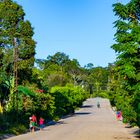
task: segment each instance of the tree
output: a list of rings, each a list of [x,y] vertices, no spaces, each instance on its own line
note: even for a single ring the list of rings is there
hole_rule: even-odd
[[[92,69],[94,65],[92,63],[88,63],[88,64],[83,67],[87,69]]]
[[[28,77],[31,73],[31,68],[34,64],[35,46],[35,42],[32,38],[33,34],[34,34],[33,29],[29,21],[25,21],[24,18],[25,14],[21,6],[11,0],[2,0],[4,1],[0,2],[0,48],[1,50],[0,51],[2,56],[1,61],[1,66],[3,66],[5,70],[11,74],[12,76],[13,70],[13,49],[17,44],[18,48],[18,53],[17,51],[18,59],[18,69],[19,81],[21,84],[24,79],[28,79]]]
[[[121,107],[124,112],[124,115],[130,123],[135,123],[135,121],[138,125],[138,116],[140,116],[138,112],[134,112],[133,110],[139,110],[134,108],[137,106],[133,106],[133,101],[136,95],[136,91],[140,85],[140,76],[139,78],[140,72],[139,70],[140,66],[140,1],[138,0],[131,0],[129,3],[125,4],[117,3],[113,5],[115,14],[119,18],[118,20],[114,22],[115,26],[117,29],[115,36],[115,40],[116,42],[112,47],[116,52],[118,56],[117,58],[116,65],[120,69],[118,70],[121,83],[121,87],[120,85],[119,91],[122,91],[119,96],[122,96],[122,100],[126,99],[126,101],[121,103]],[[117,102],[119,102],[119,98],[118,97],[118,101],[116,97]],[[115,93],[118,94],[119,94],[119,93]]]
[[[83,84],[84,80],[84,71],[81,67],[77,59],[73,59],[68,61],[67,62],[64,68],[65,69],[65,73],[66,71],[71,79],[71,81],[75,87],[76,86],[82,84]]]
[[[10,105],[11,102],[12,109],[15,109],[15,98],[18,99],[17,94],[14,93],[17,92],[17,83],[22,84],[24,80],[29,81],[32,73],[32,68],[34,64],[35,46],[35,42],[32,38],[34,33],[32,28],[30,22],[24,19],[25,14],[21,6],[11,0],[2,0],[4,1],[0,1],[0,67],[1,65],[0,72],[0,78],[2,81],[0,84],[0,88],[1,100],[2,104],[6,100],[8,100]],[[16,70],[16,75],[15,73]],[[6,95],[7,97],[4,96]]]
[[[76,85],[80,85],[83,84],[84,78],[84,72],[83,68],[80,67],[79,62],[75,59],[73,59],[71,60],[68,55],[67,55],[64,53],[58,52],[52,56],[48,56],[47,59],[42,60],[38,59],[37,58],[36,62],[40,71],[43,71],[44,83],[46,80],[46,83],[50,88],[57,85],[61,86],[65,86],[68,83],[73,83],[76,87]]]
[[[47,58],[47,60],[46,64],[48,64],[48,65],[52,63],[53,63],[59,66],[64,66],[69,59],[69,56],[64,53],[58,52],[56,53],[52,56],[49,55]]]
[[[107,88],[108,78],[108,70],[107,68],[99,67],[92,67],[94,66],[89,63],[91,65],[87,65],[85,68],[87,76],[86,80],[88,84],[88,86],[90,93],[99,96],[99,93],[103,91],[104,89],[104,92]]]
[[[50,88],[56,85],[62,86],[66,85],[66,84],[68,81],[68,77],[64,69],[64,68],[66,64],[68,60],[69,62],[69,57],[64,53],[57,52],[57,53],[52,56],[49,55],[47,58],[48,59],[42,59],[44,60],[37,59],[36,62],[38,66],[38,70],[40,70],[40,74],[41,74],[44,81],[43,83],[46,85],[50,86],[48,87]]]

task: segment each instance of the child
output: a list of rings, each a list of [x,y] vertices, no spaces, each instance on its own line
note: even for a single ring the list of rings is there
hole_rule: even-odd
[[[29,120],[30,120],[29,124],[29,128],[30,132],[33,132],[33,124],[32,117],[30,117]]]
[[[40,116],[39,122],[40,130],[43,130],[44,126],[44,119],[41,117]]]
[[[117,120],[122,121],[122,112],[121,111],[117,111],[116,114],[116,116]]]

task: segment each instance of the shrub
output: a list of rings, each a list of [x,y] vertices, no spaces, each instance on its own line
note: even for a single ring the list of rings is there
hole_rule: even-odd
[[[109,98],[108,94],[106,93],[108,92],[100,92],[99,95],[99,97],[105,98]]]
[[[51,94],[54,98],[55,96],[55,108],[56,106],[55,114],[60,117],[63,115],[70,114],[68,113],[73,113],[76,108],[76,107],[81,106],[83,101],[88,97],[87,94],[81,87],[77,86],[75,87],[71,85],[63,87],[53,87],[51,90]]]
[[[16,124],[12,126],[11,126],[9,130],[6,132],[8,133],[17,135],[27,132],[27,129],[24,125],[20,124]]]
[[[105,98],[109,98],[109,96],[107,92],[103,91],[102,91],[98,93],[96,91],[93,95],[93,97],[98,97]]]

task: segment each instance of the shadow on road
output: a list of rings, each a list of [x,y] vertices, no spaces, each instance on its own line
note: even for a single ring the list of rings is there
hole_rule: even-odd
[[[92,108],[94,106],[92,105],[85,105],[81,106],[81,108]]]
[[[74,114],[74,116],[77,115],[87,115],[92,113],[89,112],[78,112]]]
[[[128,125],[124,127],[131,130],[129,130],[130,132],[130,134],[134,136],[134,137],[139,139],[140,140],[140,129],[136,127],[136,128],[128,124]]]
[[[14,136],[16,135],[10,134],[6,134],[2,136],[0,136],[0,140],[8,139],[9,138]]]
[[[135,137],[139,139],[140,139],[140,129],[133,131],[133,133],[132,133],[134,136]]]
[[[51,121],[47,123],[47,126],[53,125],[57,125],[66,124],[65,122],[60,120],[61,121]]]

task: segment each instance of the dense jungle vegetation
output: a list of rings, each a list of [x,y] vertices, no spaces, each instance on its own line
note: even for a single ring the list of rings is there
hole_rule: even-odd
[[[68,114],[73,113],[75,109],[81,106],[83,101],[90,97],[94,97],[98,96],[110,99],[112,106],[116,106],[117,109],[122,110],[124,122],[134,125],[140,126],[140,22],[140,0],[132,0],[126,5],[119,3],[114,4],[113,7],[115,15],[118,16],[118,20],[114,22],[116,30],[115,39],[116,43],[112,47],[117,54],[116,62],[105,67],[96,67],[91,63],[87,64],[83,67],[81,67],[77,59],[70,59],[68,55],[62,52],[58,52],[51,56],[46,56],[46,59],[35,59],[35,49],[36,43],[33,39],[34,32],[30,22],[24,19],[25,14],[23,8],[15,2],[11,0],[1,0],[0,3],[0,133],[13,133],[17,134],[25,132],[28,128],[29,115],[35,114],[39,118],[40,116],[44,118],[48,121],[53,120],[57,120],[61,117]]]

